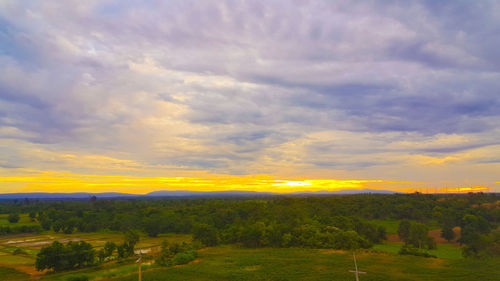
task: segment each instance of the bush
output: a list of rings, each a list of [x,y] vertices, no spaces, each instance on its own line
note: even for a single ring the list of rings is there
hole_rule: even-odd
[[[409,255],[420,256],[428,258],[438,258],[434,255],[432,255],[420,249],[412,247],[413,246],[407,245],[403,245],[398,253],[401,255]]]
[[[12,223],[17,223],[20,219],[20,218],[19,214],[15,213],[11,213],[13,214],[9,214],[8,219],[9,222]]]
[[[169,245],[167,241],[163,241],[161,247],[161,253],[155,260],[156,263],[162,266],[166,266],[186,264],[193,260],[197,258],[197,252],[193,244],[189,244],[184,242],[181,244],[174,243],[176,244]]]
[[[195,251],[187,251],[189,252],[185,252],[177,253],[174,257],[172,261],[173,265],[179,265],[186,264],[195,259],[196,259],[197,255],[197,252]]]
[[[27,254],[27,252],[20,248],[16,248],[13,252],[12,254],[15,255]]]

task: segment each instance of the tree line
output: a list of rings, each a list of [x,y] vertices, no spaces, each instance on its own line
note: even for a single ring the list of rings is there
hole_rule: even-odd
[[[385,229],[368,221],[372,219],[395,219],[408,221],[408,244],[424,248],[433,244],[427,239],[410,233],[426,233],[425,226],[431,221],[436,221],[442,226],[444,238],[454,234],[449,230],[459,225],[462,230],[462,238],[460,242],[466,245],[470,255],[479,255],[489,245],[497,243],[495,230],[500,221],[499,195],[478,193],[465,195],[432,195],[416,193],[391,195],[369,194],[337,196],[233,198],[186,198],[103,200],[72,201],[64,200],[47,202],[24,200],[0,204],[0,213],[30,213],[43,229],[66,233],[81,232],[92,232],[106,229],[125,232],[132,229],[140,230],[153,237],[161,233],[180,233],[193,234],[194,238],[209,246],[220,244],[239,243],[247,247],[303,247],[345,249],[366,248],[385,239]]]

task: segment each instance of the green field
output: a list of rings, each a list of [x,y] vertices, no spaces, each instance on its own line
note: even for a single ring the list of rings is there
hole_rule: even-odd
[[[200,253],[199,262],[180,267],[163,269],[154,269],[143,274],[143,280],[149,281],[158,280],[354,280],[353,274],[348,271],[354,267],[351,252],[308,249],[287,248],[277,249],[243,249],[231,246],[211,248]],[[479,261],[438,259],[396,255],[387,253],[357,252],[359,269],[368,273],[361,276],[360,280],[482,280],[499,280],[500,274],[499,260]],[[137,280],[137,274],[126,277],[119,277],[112,280],[124,280],[128,281]]]
[[[386,229],[386,233],[389,234],[396,234],[399,226],[400,220],[377,220],[373,219],[375,220],[368,220],[368,222],[375,224],[375,225],[384,227]]]
[[[24,280],[29,280],[29,275],[25,273],[23,273],[11,268],[1,267],[0,268],[0,280],[7,280],[11,281]]]
[[[354,280],[354,275],[348,271],[354,268],[351,251],[293,248],[273,248],[247,249],[234,245],[201,249],[197,260],[187,265],[174,267],[161,267],[151,264],[152,258],[145,257],[143,268],[143,281],[153,280]],[[397,255],[402,243],[388,242],[376,246],[369,250],[357,251],[358,264],[361,270],[368,273],[361,276],[360,280],[500,280],[500,259],[484,260],[471,260],[462,258],[460,248],[452,244],[438,244],[437,250],[429,251],[439,258],[428,258]],[[37,235],[24,235],[0,237],[0,280],[27,280],[31,277],[40,280],[64,281],[75,275],[86,275],[91,280],[137,280],[137,266],[134,258],[70,272],[52,273],[47,274],[34,270],[35,257],[40,248],[55,241],[85,240],[98,249],[107,241],[118,243],[123,242],[123,234],[112,232],[80,233],[68,235],[51,232]],[[174,242],[191,241],[191,235],[166,234],[153,238],[142,235],[137,247],[145,250],[155,248],[164,240]],[[19,248],[25,252],[16,256],[12,253]]]
[[[375,225],[384,227],[386,229],[386,233],[390,235],[391,234],[396,234],[401,220],[385,220],[373,219],[371,220],[367,220],[367,222],[375,224]],[[428,222],[429,230],[438,229],[440,228],[439,224],[434,221]]]
[[[0,226],[12,226],[10,227],[17,226],[29,226],[38,225],[38,222],[32,221],[31,220],[28,214],[20,214],[20,220],[16,223],[12,223],[8,221],[8,214],[0,214]]]

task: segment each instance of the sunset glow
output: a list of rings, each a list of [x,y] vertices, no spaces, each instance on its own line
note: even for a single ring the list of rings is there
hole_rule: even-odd
[[[244,190],[284,192],[354,189],[379,189],[406,192],[500,192],[500,73],[498,32],[500,7],[497,1],[454,3],[461,8],[447,9],[431,2],[401,3],[372,2],[300,1],[200,1],[196,5],[187,1],[14,1],[0,1],[0,193],[29,192],[116,192],[145,193],[157,190]]]
[[[138,194],[145,194],[149,192],[160,190],[221,191],[230,190],[272,192],[282,193],[306,191],[334,191],[348,189],[382,189],[400,192],[445,193],[455,193],[489,191],[490,188],[481,186],[446,188],[426,188],[421,186],[426,183],[395,182],[376,180],[339,180],[325,179],[303,180],[283,180],[268,176],[247,176],[213,175],[209,177],[198,178],[188,177],[138,177],[65,174],[48,172],[26,176],[11,177],[7,176],[0,177],[0,181],[4,183],[3,187],[15,192],[78,192],[84,190],[88,192],[122,192]]]

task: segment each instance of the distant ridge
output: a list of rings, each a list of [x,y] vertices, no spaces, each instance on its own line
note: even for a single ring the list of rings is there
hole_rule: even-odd
[[[83,192],[69,193],[50,193],[38,192],[36,193],[12,193],[0,194],[0,199],[25,199],[23,198],[32,199],[68,199],[89,198],[93,196],[104,198],[111,198],[128,197],[132,197],[141,196],[141,195],[122,193],[113,192],[101,193],[87,193]]]
[[[84,192],[68,193],[45,193],[41,192],[31,193],[12,193],[0,194],[0,199],[83,199],[95,196],[99,198],[136,198],[159,197],[228,197],[267,196],[283,196],[330,195],[337,195],[360,194],[366,193],[381,194],[389,194],[402,193],[394,191],[370,189],[344,189],[346,190],[328,191],[303,191],[287,193],[264,192],[231,190],[229,191],[208,191],[168,190],[154,191],[143,195],[139,194],[133,194],[113,192],[99,193],[88,193]]]
[[[343,189],[345,190],[327,191],[328,190],[320,191],[309,191],[299,192],[289,193],[292,194],[304,194],[323,195],[338,195],[359,194],[364,194],[368,193],[377,194],[405,194],[402,192],[392,191],[388,190],[366,189]]]
[[[279,195],[280,193],[267,192],[245,191],[234,190],[226,191],[186,191],[188,190],[174,191],[163,190],[161,191],[155,191],[148,193],[143,196],[155,196],[153,197],[162,196],[160,197],[169,196],[207,196],[205,195],[212,196],[260,196]]]

